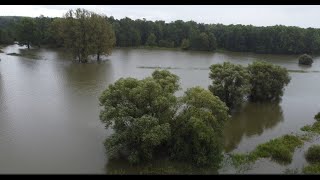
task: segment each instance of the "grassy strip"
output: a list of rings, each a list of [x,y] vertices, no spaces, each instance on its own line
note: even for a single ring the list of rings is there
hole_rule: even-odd
[[[233,166],[238,167],[241,165],[255,162],[257,159],[262,158],[271,158],[271,159],[276,161],[279,163],[286,164],[291,163],[293,155],[294,152],[296,148],[304,144],[301,138],[297,136],[291,135],[284,135],[284,136],[274,139],[271,140],[265,143],[258,145],[255,150],[247,154],[235,154],[231,155]]]
[[[316,163],[318,164],[312,164],[304,167],[302,171],[303,173],[308,174],[320,174],[320,163]]]
[[[320,135],[320,121],[315,122],[313,125],[307,125],[301,128],[302,131],[311,132],[315,133],[319,133]]]

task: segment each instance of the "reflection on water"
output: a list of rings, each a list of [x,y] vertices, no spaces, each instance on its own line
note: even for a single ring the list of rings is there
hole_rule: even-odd
[[[276,126],[280,122],[284,120],[282,110],[279,104],[265,103],[267,104],[255,103],[246,103],[243,107],[236,112],[232,114],[232,119],[227,123],[224,131],[225,141],[225,151],[227,152],[231,151],[236,148],[239,143],[241,142],[242,138],[249,137],[256,135],[261,135],[266,129],[270,129]]]

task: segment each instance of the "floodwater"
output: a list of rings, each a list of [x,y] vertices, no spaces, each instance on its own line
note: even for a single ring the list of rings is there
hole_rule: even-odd
[[[183,90],[196,86],[207,88],[210,83],[208,67],[212,64],[225,62],[229,62],[246,65],[255,60],[265,60],[292,70],[303,70],[308,72],[303,73],[295,72],[290,73],[291,82],[285,89],[284,95],[280,104],[262,104],[246,103],[239,112],[234,112],[231,120],[227,124],[225,130],[225,152],[248,152],[253,150],[257,145],[279,136],[293,132],[299,132],[302,126],[313,123],[313,117],[320,109],[320,81],[320,58],[315,57],[313,67],[303,67],[298,65],[297,56],[277,55],[261,55],[249,53],[223,52],[210,53],[206,52],[190,52],[163,50],[123,49],[115,49],[113,54],[100,63],[79,64],[72,61],[66,54],[59,50],[48,49],[30,50],[38,57],[34,59],[20,56],[10,56],[5,53],[20,53],[24,48],[17,45],[12,45],[4,48],[0,55],[0,173],[108,173],[108,167],[127,167],[109,161],[103,145],[104,140],[111,132],[105,129],[99,118],[100,109],[98,99],[103,90],[110,84],[115,82],[119,77],[134,77],[140,79],[150,75],[158,67],[168,69],[180,77]],[[306,146],[296,150],[292,163],[286,167],[265,159],[260,160],[246,173],[281,173],[287,168],[302,168],[306,163],[303,156]],[[224,167],[218,172],[223,173],[235,173],[230,169]],[[180,91],[177,95],[182,95],[183,91]]]

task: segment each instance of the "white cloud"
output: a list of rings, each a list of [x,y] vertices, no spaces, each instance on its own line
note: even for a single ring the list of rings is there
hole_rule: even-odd
[[[305,6],[279,5],[269,6],[244,5],[238,6],[232,5],[212,5],[208,6],[200,5],[189,6],[181,5],[163,5],[161,6],[151,5],[80,5],[15,5],[0,5],[0,15],[5,16],[28,16],[35,17],[41,14],[51,17],[61,17],[68,9],[82,8],[109,16],[113,16],[118,19],[119,18],[129,17],[133,19],[141,18],[145,18],[148,20],[164,20],[168,22],[181,19],[185,21],[192,20],[203,23],[241,24],[250,24],[260,26],[266,26],[280,24],[292,26],[309,27],[315,27],[320,28],[320,21],[316,21],[320,18],[320,6],[316,5],[312,6]]]

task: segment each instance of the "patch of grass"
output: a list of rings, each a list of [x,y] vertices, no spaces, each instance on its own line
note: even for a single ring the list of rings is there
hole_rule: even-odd
[[[306,160],[311,163],[320,163],[320,145],[312,145],[307,151],[305,154]]]
[[[302,131],[311,132],[315,133],[319,133],[320,135],[320,121],[315,122],[313,125],[307,125],[301,128]]]
[[[302,173],[309,174],[320,174],[320,163],[315,164],[309,165],[304,167],[302,171],[304,172]]]
[[[15,53],[8,53],[5,55],[18,56],[23,56],[21,54]]]
[[[231,157],[232,164],[237,168],[244,164],[247,164],[255,162],[257,159],[257,158],[254,154],[250,153],[246,154],[242,154],[238,153],[240,154],[233,154],[229,157]]]
[[[245,154],[232,154],[231,157],[232,164],[237,168],[242,165],[252,163],[256,161],[257,159],[262,158],[270,158],[275,161],[282,164],[287,164],[291,163],[294,151],[296,148],[303,145],[303,141],[301,137],[296,136],[292,135],[284,135],[284,136],[274,139],[271,140],[265,143],[261,144],[256,147],[256,149],[249,153]]]
[[[288,72],[299,73],[309,73],[310,72],[319,73],[320,71],[315,70],[311,71],[301,70],[288,70]]]
[[[266,143],[258,145],[256,149],[251,153],[251,156],[256,157],[263,158],[267,158],[269,157],[274,160],[280,163],[286,164],[291,163],[293,154],[295,149],[296,148],[304,144],[303,143],[303,142],[299,137],[291,135],[284,135],[284,136],[274,139],[271,140]]]

